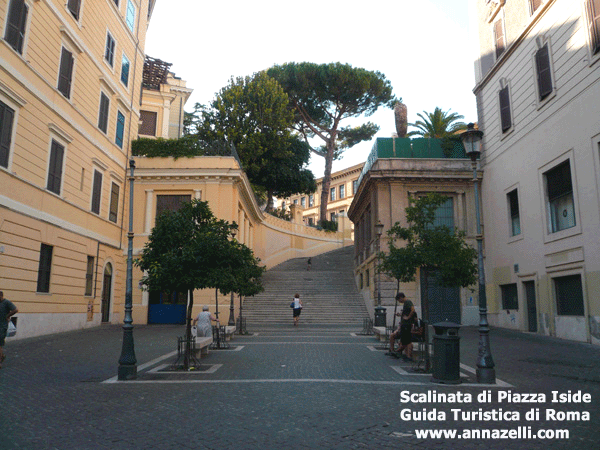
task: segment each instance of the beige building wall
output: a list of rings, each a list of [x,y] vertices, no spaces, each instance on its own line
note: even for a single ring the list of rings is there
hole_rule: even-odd
[[[396,223],[407,226],[405,208],[411,205],[408,200],[434,191],[452,199],[453,209],[452,214],[455,227],[465,232],[468,245],[475,247],[476,225],[474,207],[473,173],[470,160],[462,159],[399,158],[378,158],[363,175],[354,201],[349,211],[349,216],[355,226],[355,271],[356,281],[372,317],[377,303],[377,236],[375,226],[379,221],[384,225],[379,244],[382,252],[388,248],[388,230]],[[397,284],[396,280],[381,274],[381,305],[387,309],[386,317],[389,326],[393,324],[394,299],[398,289],[414,302],[419,317],[421,317],[421,292],[420,273],[417,271],[416,282]],[[474,325],[478,323],[478,299],[476,293],[469,289],[460,289],[460,316],[462,325]]]
[[[477,3],[480,49],[476,67],[477,83],[475,87],[480,129],[485,132],[482,157],[484,174],[483,182],[484,226],[486,238],[486,265],[489,320],[492,325],[600,344],[600,175],[600,72],[600,52],[594,52],[590,32],[590,19],[585,12],[589,2],[581,0],[546,0],[535,12],[528,1]],[[551,83],[548,95],[541,99],[535,55],[547,47]],[[498,56],[495,51],[493,24],[499,20],[504,22],[506,49]],[[500,108],[500,90],[508,88],[510,126],[502,128]],[[515,219],[510,202],[510,195],[518,201],[518,213]],[[567,169],[560,175],[561,183],[551,175],[561,166]],[[562,190],[562,200],[555,198],[552,192],[557,189]],[[562,218],[552,220],[552,209]],[[512,228],[513,220],[518,224],[518,229]]]
[[[361,163],[340,171],[332,173],[329,197],[329,201],[327,209],[327,220],[332,220],[342,214],[347,214],[349,208],[354,198],[357,181],[365,163]],[[322,184],[323,178],[316,179],[317,185],[317,191],[313,194],[308,195],[304,194],[295,195],[278,202],[278,206],[289,210],[290,205],[295,204],[302,208],[303,220],[308,225],[316,225],[319,220],[319,212],[321,200]],[[334,193],[334,197],[332,200],[332,189]]]
[[[125,180],[125,169],[131,140],[136,137],[139,118],[140,82],[144,57],[143,50],[148,17],[148,2],[132,1],[134,15],[127,14],[128,3],[81,1],[78,10],[71,11],[66,2],[54,0],[30,1],[9,0],[0,2],[0,99],[4,120],[2,124],[3,161],[0,165],[0,290],[19,307],[19,338],[101,324],[102,297],[108,302],[105,320],[117,322],[120,314],[115,308],[114,299],[123,297],[124,264],[122,247]],[[23,8],[26,13],[22,42],[8,31],[10,8]],[[53,253],[48,273],[40,263],[43,247]],[[101,109],[102,97],[106,100],[106,127]],[[123,73],[124,61],[129,61],[127,78]],[[107,52],[108,35],[113,42]],[[69,77],[67,63],[72,60]],[[43,283],[48,275],[50,284]]]

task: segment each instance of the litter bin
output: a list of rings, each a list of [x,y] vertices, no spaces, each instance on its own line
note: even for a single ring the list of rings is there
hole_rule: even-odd
[[[460,349],[458,331],[461,325],[448,321],[432,324],[435,332],[433,339],[433,348],[434,354],[432,363],[432,382],[447,384],[460,384]]]
[[[375,315],[374,326],[381,326],[385,327],[387,325],[386,318],[386,308],[385,308],[381,306],[377,306],[379,307],[375,307]]]

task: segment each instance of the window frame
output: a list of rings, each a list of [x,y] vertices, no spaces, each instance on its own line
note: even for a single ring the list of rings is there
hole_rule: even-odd
[[[30,6],[26,0],[10,0],[7,6],[3,40],[7,43],[7,45],[23,57],[26,45],[27,33],[30,17]],[[12,6],[18,3],[22,4],[23,8],[19,18],[19,23],[15,23],[11,22],[11,18]],[[14,38],[9,38],[9,34],[11,31],[16,34]],[[10,39],[16,40],[14,42]]]
[[[508,283],[507,284],[499,285],[501,293],[502,309],[507,311],[512,310],[519,311],[518,283]]]
[[[101,209],[102,196],[103,176],[103,172],[96,168],[94,168],[92,178],[91,202],[90,207],[91,212],[97,215],[100,215]]]
[[[558,164],[544,173],[546,184],[546,194],[549,218],[549,233],[555,233],[574,228],[577,224],[577,219],[575,215],[575,208],[573,182],[570,161],[566,160]],[[573,224],[560,229],[560,222],[552,217],[557,214],[555,210],[562,201],[566,199],[569,200],[570,196],[570,205],[573,210]],[[561,178],[559,183],[567,185],[567,180],[571,190],[566,190],[551,194],[551,188],[555,190],[554,186],[550,186],[549,176],[556,178]],[[568,180],[564,179],[562,175],[568,175]],[[563,218],[565,216],[563,211]]]
[[[520,210],[521,210],[520,206],[519,189],[516,187],[506,192],[507,208],[507,214],[509,229],[509,238],[512,240],[521,238],[523,233],[522,228]],[[513,204],[511,200],[511,195],[513,195],[516,202],[517,210],[516,214],[514,213],[513,208]],[[518,233],[515,233],[515,228],[514,223],[515,217],[518,224]]]
[[[120,80],[123,85],[128,88],[129,76],[131,64],[129,59],[126,55],[124,51],[122,54],[121,69]],[[127,67],[126,71],[123,67]],[[125,73],[125,81],[123,78]],[[125,66],[125,62],[126,60],[127,64]]]
[[[345,194],[345,184],[341,184],[339,187],[339,199],[342,199],[346,197]]]
[[[498,98],[500,117],[500,125],[501,133],[505,135],[511,132],[513,128],[512,106],[510,98],[510,86],[507,82],[498,92]]]
[[[84,296],[91,297],[93,294],[94,268],[95,258],[94,256],[87,255],[86,272]]]
[[[37,282],[36,293],[46,294],[50,293],[51,274],[53,253],[53,246],[41,242],[40,251]]]
[[[133,33],[135,33],[135,21],[137,14],[137,9],[135,5],[131,0],[127,0],[126,10],[125,15],[125,22],[129,30]],[[133,11],[131,19],[130,17],[130,11]]]
[[[552,277],[552,289],[554,297],[554,302],[556,309],[556,315],[561,316],[582,317],[586,315],[585,299],[584,278],[581,273],[568,273],[558,276]],[[577,277],[579,280],[579,287],[581,291],[576,293],[581,295],[581,303],[575,312],[581,312],[581,314],[573,313],[573,310],[565,311],[565,306],[561,307],[562,303],[559,297],[560,293],[558,283],[559,280],[572,279]],[[574,289],[567,289],[572,293]]]
[[[110,32],[107,29],[104,51],[104,55],[103,60],[112,68],[114,68],[114,59],[116,52],[116,41]]]
[[[554,72],[552,58],[551,46],[549,40],[538,37],[536,41],[536,50],[533,55],[533,66],[535,78],[536,101],[539,109],[545,106],[550,100],[556,96],[556,92]],[[542,91],[541,83],[545,82],[542,79],[543,73],[540,73],[540,65],[542,52],[546,48],[547,55],[546,57],[548,66],[546,71],[548,74],[548,80],[545,81],[550,84],[550,89],[546,91]]]
[[[493,32],[494,49],[495,61],[498,61],[501,57],[506,51],[507,47],[506,36],[505,24],[503,12],[501,12],[493,22],[492,26]],[[499,40],[503,41],[502,42],[502,46],[499,45]],[[498,32],[500,30],[502,34],[499,37]]]
[[[70,99],[71,95],[71,91],[75,64],[75,60],[74,53],[68,48],[64,44],[61,47],[61,55],[59,64],[58,77],[57,89],[65,98]],[[69,65],[66,69],[68,73],[63,73],[63,69],[65,68],[64,60],[65,54],[66,52],[70,58]],[[64,88],[60,88],[62,84]],[[64,86],[65,82],[67,86]]]
[[[82,0],[67,0],[66,7],[69,12],[74,19],[78,22],[80,21],[81,14]]]
[[[115,132],[115,143],[118,147],[122,149],[124,142],[125,124],[125,120],[126,120],[125,116],[121,111],[117,109],[117,114]]]
[[[11,164],[11,157],[14,140],[14,134],[16,130],[15,122],[16,123],[18,109],[14,108],[14,105],[7,103],[4,98],[0,95],[0,167],[8,171]],[[6,159],[6,165],[2,162]]]
[[[111,184],[108,221],[118,224],[119,195],[120,197],[120,185],[114,181],[112,181]],[[116,187],[116,192],[114,191]]]
[[[583,5],[585,21],[586,37],[588,44],[588,49],[590,57],[590,66],[600,60],[600,11],[595,11],[594,0],[584,0]],[[598,4],[600,10],[600,3],[599,5]]]
[[[48,164],[47,171],[46,190],[60,196],[62,191],[62,187],[64,176],[64,169],[66,158],[66,145],[54,138],[51,139],[50,148],[48,154]]]
[[[336,201],[336,187],[330,187],[330,202]]]
[[[108,134],[108,121],[110,109],[110,97],[101,90],[100,97],[99,109],[98,120],[98,128],[106,134]],[[107,101],[103,102],[105,98]],[[106,105],[104,108],[104,104]]]

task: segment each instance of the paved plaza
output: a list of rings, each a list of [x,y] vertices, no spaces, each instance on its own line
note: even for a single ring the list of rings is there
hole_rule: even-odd
[[[498,329],[492,330],[491,341],[498,382],[495,386],[476,385],[474,372],[478,341],[477,328],[461,328],[461,385],[431,384],[430,376],[414,371],[414,364],[387,357],[373,336],[359,336],[357,328],[310,325],[290,326],[265,326],[249,336],[234,336],[229,350],[212,350],[193,371],[174,373],[165,369],[176,359],[176,337],[183,334],[183,326],[135,326],[134,335],[139,377],[135,381],[121,382],[115,380],[123,333],[119,326],[105,326],[93,329],[9,342],[5,348],[8,356],[0,375],[0,449],[359,449],[437,448],[446,449],[600,449],[600,349],[589,345]],[[455,438],[416,435],[422,430],[465,433],[483,429],[497,429],[496,439],[472,438],[467,433]],[[564,392],[590,394],[589,403],[577,403],[578,394],[566,398],[572,403],[552,403],[552,391]],[[568,430],[569,438],[543,440],[529,438],[541,431]],[[453,394],[464,402],[439,401],[440,394]],[[495,411],[501,418],[486,417],[483,413]],[[530,404],[545,394],[545,402]],[[413,396],[422,392],[430,398]],[[555,410],[548,419],[546,410]],[[498,403],[498,393],[506,397]]]

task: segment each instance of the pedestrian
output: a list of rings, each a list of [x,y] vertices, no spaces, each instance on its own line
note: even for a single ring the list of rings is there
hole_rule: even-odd
[[[212,330],[211,321],[216,321],[218,326],[218,318],[217,318],[209,312],[209,308],[206,304],[202,308],[202,312],[199,313],[196,319],[194,319],[193,325],[197,325],[197,337],[212,337]]]
[[[4,298],[4,295],[2,291],[0,291],[0,368],[2,368],[2,364],[5,359],[5,355],[3,349],[5,343],[5,339],[7,334],[9,321],[10,321],[12,316],[16,314],[18,310],[14,304],[9,300]]]
[[[389,347],[390,354],[396,356],[395,347],[395,340],[399,338],[401,343],[401,345],[398,352],[403,359],[412,361],[412,352],[413,348],[412,339],[412,332],[413,326],[417,321],[417,315],[413,303],[405,297],[404,293],[401,292],[396,295],[396,299],[403,307],[401,312],[395,314],[401,317],[401,319],[397,330],[390,336]],[[402,351],[407,351],[405,356]]]
[[[307,261],[307,271],[310,271],[311,269],[312,262],[312,258],[310,256]]]
[[[294,297],[292,302],[293,310],[293,314],[294,326],[298,326],[299,322],[299,318],[303,307],[302,302],[300,299],[300,297],[299,293],[296,293]]]

